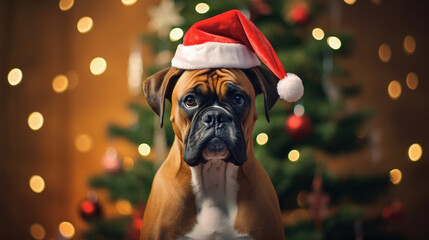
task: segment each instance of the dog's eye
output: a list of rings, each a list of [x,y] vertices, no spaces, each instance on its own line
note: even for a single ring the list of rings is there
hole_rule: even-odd
[[[196,104],[195,97],[190,95],[191,96],[186,96],[184,100],[185,105],[189,107],[195,106]]]
[[[239,106],[243,106],[245,101],[245,99],[243,95],[239,94],[238,94],[234,96],[234,103]]]

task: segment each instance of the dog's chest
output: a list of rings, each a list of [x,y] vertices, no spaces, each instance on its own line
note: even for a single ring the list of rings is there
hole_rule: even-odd
[[[249,234],[242,233],[238,233],[234,228],[235,219],[237,214],[237,193],[238,189],[237,176],[238,167],[230,163],[226,163],[222,160],[212,159],[208,163],[199,165],[195,167],[191,167],[193,192],[194,192],[197,210],[197,222],[192,231],[186,234],[182,239],[199,239],[203,240],[220,239],[252,239]]]

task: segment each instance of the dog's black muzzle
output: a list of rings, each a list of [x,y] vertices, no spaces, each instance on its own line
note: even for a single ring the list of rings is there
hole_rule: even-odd
[[[205,163],[210,159],[206,159],[203,155],[216,156],[222,156],[222,161],[230,162],[238,166],[243,164],[247,160],[244,135],[240,124],[236,116],[226,109],[226,108],[215,105],[202,109],[194,115],[188,134],[185,139],[184,160],[189,166],[195,166],[201,163]]]

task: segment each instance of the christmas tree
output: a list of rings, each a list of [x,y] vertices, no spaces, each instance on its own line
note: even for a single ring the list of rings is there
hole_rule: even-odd
[[[347,81],[347,71],[336,64],[335,58],[347,55],[352,43],[352,38],[336,29],[323,29],[313,26],[312,22],[330,7],[321,4],[303,0],[277,1],[250,0],[231,1],[219,0],[212,4],[195,1],[164,0],[149,10],[151,20],[148,24],[155,32],[151,34],[144,34],[141,38],[142,49],[151,49],[154,60],[145,69],[146,77],[170,65],[170,60],[184,33],[193,23],[232,9],[238,9],[249,17],[270,41],[287,70],[300,76],[304,83],[305,93],[302,99],[293,104],[279,101],[270,112],[270,124],[262,117],[256,122],[254,133],[256,155],[270,176],[277,193],[284,218],[286,239],[403,239],[385,228],[385,221],[396,221],[400,207],[393,204],[385,207],[382,215],[366,214],[365,207],[386,190],[390,182],[387,176],[369,176],[361,175],[340,177],[329,170],[326,165],[332,157],[347,161],[345,157],[338,157],[358,150],[367,143],[364,124],[372,114],[369,110],[350,111],[345,102],[359,93],[359,87]],[[88,196],[80,207],[82,217],[88,221],[89,227],[83,237],[87,239],[138,239],[142,216],[154,174],[161,163],[174,137],[170,124],[166,120],[162,129],[158,127],[158,120],[145,103],[130,103],[130,110],[137,115],[136,124],[127,127],[112,125],[107,129],[112,138],[124,138],[138,147],[141,158],[130,168],[115,149],[108,149],[102,161],[107,173],[90,178],[89,184],[93,189],[107,189],[111,199],[127,209],[124,217],[104,217],[99,203],[95,197]],[[258,116],[264,116],[264,104],[261,96],[256,101]],[[141,80],[137,70],[130,67],[130,78],[137,76],[137,88]],[[139,62],[139,57],[130,56],[130,66]],[[169,119],[167,110],[164,119]]]

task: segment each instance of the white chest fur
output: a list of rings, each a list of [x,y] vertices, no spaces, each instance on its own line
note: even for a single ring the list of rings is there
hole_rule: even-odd
[[[237,173],[238,167],[233,164],[225,162],[219,159],[212,159],[205,164],[201,164],[195,167],[191,167],[193,192],[194,192],[197,210],[197,224],[193,227],[192,231],[186,234],[183,239],[196,239],[201,240],[224,239],[253,239],[247,234],[240,234],[234,228],[234,224],[237,213],[237,205],[236,205],[238,186],[237,181]]]

